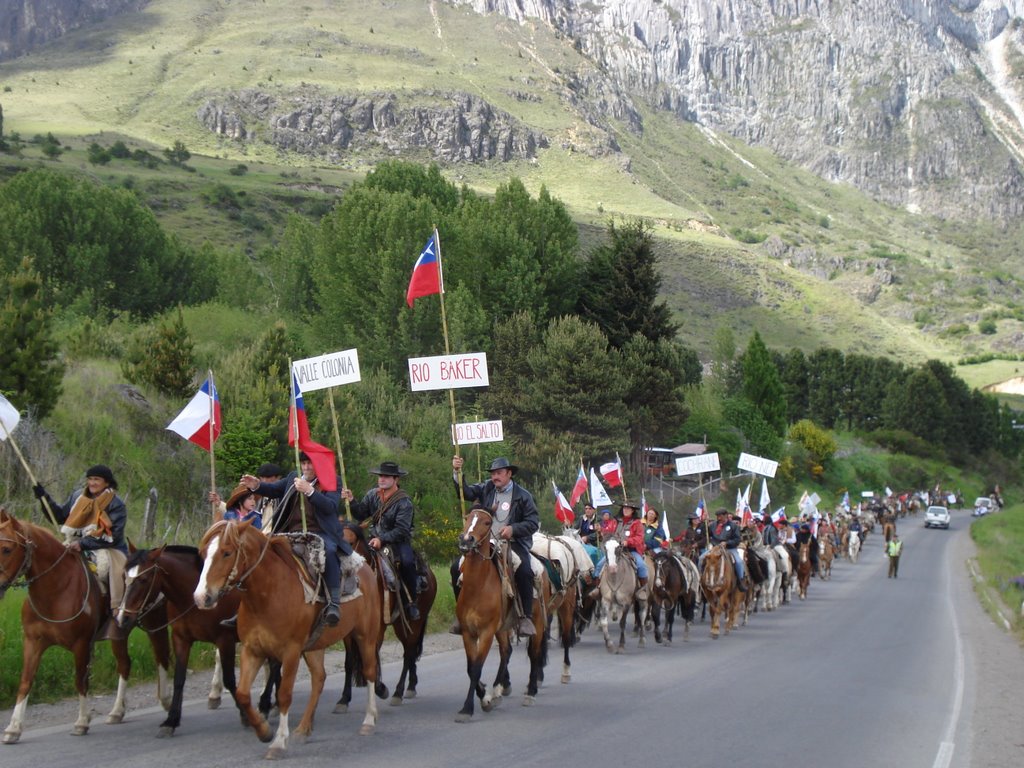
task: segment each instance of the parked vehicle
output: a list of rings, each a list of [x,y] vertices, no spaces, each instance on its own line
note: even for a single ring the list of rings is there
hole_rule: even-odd
[[[925,512],[924,521],[925,528],[934,527],[949,528],[951,518],[947,507],[941,506],[929,506]]]
[[[990,497],[979,497],[975,499],[973,515],[977,517],[983,516],[994,510],[994,506]]]

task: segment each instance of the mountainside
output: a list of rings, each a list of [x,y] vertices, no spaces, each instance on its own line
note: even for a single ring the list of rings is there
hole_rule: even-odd
[[[76,29],[90,25],[107,18],[140,9],[149,0],[0,0],[0,62],[28,52],[46,42],[60,37]]]
[[[770,345],[827,345],[916,359],[1024,349],[1024,265],[1019,108],[1022,1],[821,3],[804,0],[748,2],[517,0],[401,0],[297,5],[287,0],[151,0],[147,3],[23,0],[23,20],[60,5],[53,18],[91,18],[87,11],[115,13],[0,65],[4,130],[110,144],[116,136],[152,150],[182,140],[192,152],[228,162],[262,163],[287,186],[296,168],[320,166],[359,173],[385,156],[438,162],[450,177],[487,193],[515,174],[535,193],[544,184],[590,233],[613,217],[646,217],[662,242],[666,294],[691,343],[707,351],[716,325],[759,329]],[[154,204],[166,200],[157,171],[144,187]],[[50,162],[92,172],[82,153]],[[201,242],[205,231],[192,220],[181,235]],[[0,44],[12,50],[14,25],[0,29]],[[40,25],[36,41],[59,33],[59,25]],[[97,171],[113,183],[124,170]],[[244,228],[221,240],[245,242]]]

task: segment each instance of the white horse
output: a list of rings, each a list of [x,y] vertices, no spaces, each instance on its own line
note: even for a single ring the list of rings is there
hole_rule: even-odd
[[[772,550],[776,556],[777,586],[773,596],[773,600],[776,607],[789,601],[791,596],[794,573],[790,556],[784,545],[780,544],[774,546]]]
[[[620,562],[617,555],[620,544],[617,540],[611,539],[604,543],[606,561],[602,571],[600,587],[601,597],[601,614],[600,623],[607,650],[611,653],[623,653],[625,646],[625,626],[634,603],[638,602],[641,616],[646,616],[648,598],[647,587],[638,588],[639,581],[631,554],[626,556],[627,562]],[[617,648],[610,639],[608,628],[609,618],[619,623],[620,636]],[[639,647],[645,647],[646,643],[644,622],[639,625]]]
[[[859,533],[855,531],[851,531],[849,536],[848,555],[849,558],[852,563],[856,563],[858,558],[861,545],[861,541]]]
[[[774,552],[759,540],[750,545],[754,553],[766,564],[767,576],[763,582],[755,587],[754,604],[755,610],[760,610],[761,604],[766,612],[772,611],[777,608],[777,592],[781,582],[781,575],[778,571],[777,561]]]

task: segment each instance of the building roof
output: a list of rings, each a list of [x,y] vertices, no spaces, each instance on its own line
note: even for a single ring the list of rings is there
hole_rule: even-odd
[[[703,455],[709,447],[702,443],[686,443],[677,446],[672,449],[672,452],[677,455],[690,456]]]

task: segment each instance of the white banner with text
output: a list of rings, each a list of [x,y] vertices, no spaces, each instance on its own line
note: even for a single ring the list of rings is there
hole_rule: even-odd
[[[489,385],[486,352],[448,355],[408,359],[411,391],[423,391],[472,387],[485,387]]]

